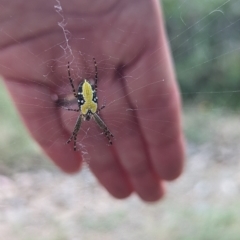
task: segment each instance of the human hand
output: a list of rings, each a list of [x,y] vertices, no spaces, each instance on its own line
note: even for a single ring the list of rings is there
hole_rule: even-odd
[[[72,93],[67,74],[67,62],[71,61],[71,74],[76,77],[77,70],[85,64],[81,71],[81,77],[86,78],[85,74],[94,79],[93,57],[97,59],[99,74],[98,92],[99,106],[106,99],[106,108],[101,111],[101,115],[114,136],[113,145],[109,147],[107,140],[93,123],[83,122],[78,137],[78,149],[84,145],[90,168],[101,183],[115,198],[125,198],[135,191],[144,201],[155,201],[163,196],[163,180],[171,180],[177,177],[181,173],[184,155],[183,139],[180,120],[180,100],[163,24],[163,19],[156,0],[146,1],[109,0],[97,1],[93,4],[86,0],[78,1],[60,1],[63,10],[61,13],[67,25],[63,28],[67,31],[67,42],[62,29],[57,24],[63,20],[55,10],[56,1],[17,1],[12,2],[0,0],[0,72],[21,115],[31,134],[51,159],[62,169],[66,172],[76,172],[80,167],[83,159],[81,151],[74,152],[71,144],[65,144],[72,132],[78,113],[68,112],[56,104],[63,97]],[[80,79],[73,77],[76,90]]]

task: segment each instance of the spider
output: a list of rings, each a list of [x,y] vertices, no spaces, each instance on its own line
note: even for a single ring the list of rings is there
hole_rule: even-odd
[[[74,96],[77,100],[78,104],[78,109],[77,109],[66,108],[66,110],[79,112],[80,110],[80,114],[78,117],[73,131],[71,136],[66,143],[70,143],[74,138],[74,151],[76,151],[76,146],[77,136],[81,126],[82,120],[87,121],[91,120],[93,118],[99,127],[103,132],[108,140],[109,144],[112,145],[112,143],[111,136],[113,139],[113,134],[111,133],[106,125],[99,115],[101,109],[102,110],[105,106],[103,105],[99,110],[98,108],[97,85],[98,79],[98,75],[97,64],[95,58],[93,58],[95,69],[95,80],[94,84],[92,84],[86,79],[85,79],[80,83],[78,87],[78,91],[76,92],[73,82],[73,79],[71,78],[69,62],[68,63],[68,75]]]

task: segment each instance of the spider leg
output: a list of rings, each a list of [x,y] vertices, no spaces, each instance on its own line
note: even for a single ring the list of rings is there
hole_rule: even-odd
[[[107,127],[103,120],[100,117],[97,113],[94,113],[93,116],[93,118],[97,124],[100,128],[101,130],[102,128],[103,132],[107,138],[109,142],[110,146],[111,145],[113,144],[111,138],[111,137],[113,138],[114,136],[113,135]]]
[[[107,106],[103,105],[102,105],[100,109],[97,110],[97,114],[99,114],[101,110],[105,108]]]
[[[77,98],[77,94],[73,84],[73,81],[71,77],[70,70],[70,65],[69,64],[71,63],[68,62],[68,75],[69,79],[72,89],[73,93],[75,97],[76,98]]]
[[[63,107],[65,110],[79,112],[80,110],[81,109],[76,109],[66,108]]]
[[[97,86],[98,78],[98,74],[97,63],[95,58],[93,58],[95,69],[95,79],[94,88],[97,93]]]
[[[76,147],[77,135],[80,129],[82,120],[82,115],[79,115],[74,128],[73,132],[71,136],[66,143],[69,144],[72,140],[73,138],[74,140],[74,151],[76,151]]]

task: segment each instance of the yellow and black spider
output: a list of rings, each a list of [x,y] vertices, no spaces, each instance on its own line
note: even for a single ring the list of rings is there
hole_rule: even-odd
[[[76,146],[77,136],[81,126],[82,120],[87,121],[88,121],[92,118],[94,119],[97,124],[103,132],[107,138],[111,146],[112,144],[111,136],[113,139],[113,134],[111,133],[106,125],[99,115],[100,110],[104,108],[106,106],[102,106],[99,110],[98,108],[97,87],[98,77],[97,64],[95,58],[93,58],[94,63],[95,67],[95,81],[93,85],[86,79],[82,80],[84,81],[79,84],[77,94],[73,84],[73,79],[71,78],[69,62],[68,63],[68,75],[74,96],[77,100],[78,104],[78,109],[76,109],[66,108],[66,110],[79,112],[80,110],[80,115],[79,115],[77,120],[72,134],[67,143],[70,143],[74,138],[74,151],[76,151]]]

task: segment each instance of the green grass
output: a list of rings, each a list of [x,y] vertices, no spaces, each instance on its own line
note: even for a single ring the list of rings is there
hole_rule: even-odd
[[[142,211],[139,208],[139,213],[136,214],[136,208],[129,211],[120,222],[118,218],[110,220],[116,225],[110,224],[110,226],[108,221],[113,215],[110,214],[105,216],[105,219],[95,216],[88,221],[88,226],[86,229],[86,219],[78,223],[85,228],[84,232],[86,236],[90,236],[94,233],[102,234],[104,230],[111,237],[108,239],[124,239],[128,240],[133,239],[144,239],[179,240],[211,240],[215,239],[222,240],[238,240],[240,235],[240,230],[239,226],[240,220],[239,210],[240,205],[237,201],[231,206],[214,207],[212,204],[204,208],[196,206],[191,206],[186,202],[176,205],[176,202],[167,202],[159,204],[160,207],[156,207],[154,211]],[[145,213],[139,216],[140,212]],[[86,239],[95,239],[90,237]]]
[[[240,219],[240,215],[238,214],[238,210],[240,206],[238,202],[236,205],[232,207],[218,207],[210,206],[205,210],[199,210],[185,206],[185,209],[181,208],[177,215],[179,215],[175,219],[175,223],[170,230],[168,231],[172,233],[172,237],[169,239],[184,240],[210,240],[214,239],[223,240],[235,240],[239,239],[240,233],[239,225]]]

